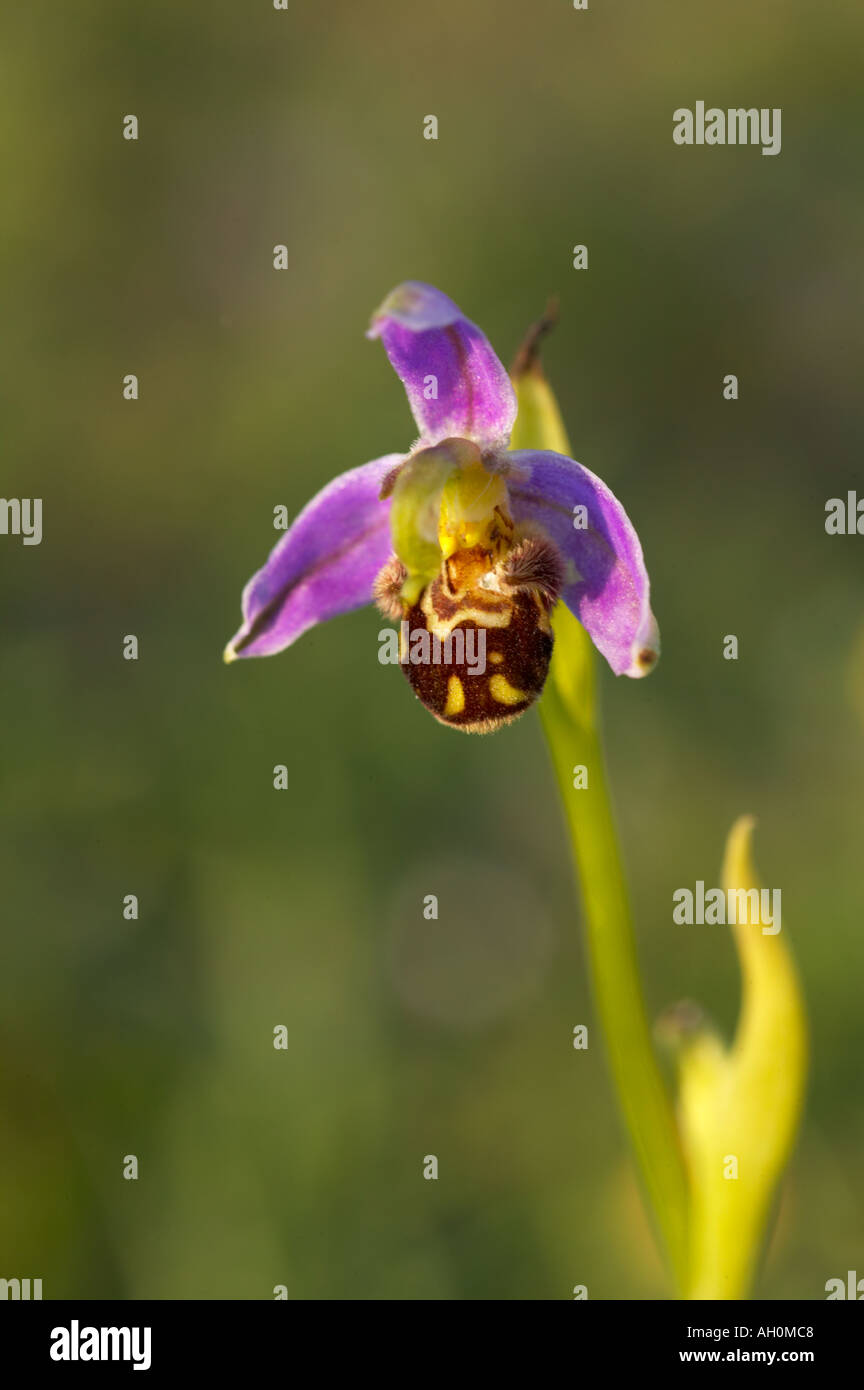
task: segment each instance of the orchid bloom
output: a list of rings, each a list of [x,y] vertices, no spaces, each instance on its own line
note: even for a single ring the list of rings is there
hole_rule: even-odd
[[[467,731],[487,732],[515,719],[542,693],[554,645],[550,613],[559,598],[575,614],[615,673],[639,678],[653,667],[659,651],[658,631],[649,605],[649,582],[638,537],[621,505],[600,479],[570,458],[552,451],[508,450],[517,400],[508,375],[483,333],[439,290],[417,281],[397,286],[373,316],[368,336],[380,339],[403,384],[420,434],[410,453],[387,455],[337,476],[304,508],[242,593],[243,625],[227,647],[224,659],[271,655],[289,646],[311,626],[374,601],[401,629],[400,662],[419,699],[440,721]],[[452,658],[465,652],[468,634],[485,645],[485,665]]]

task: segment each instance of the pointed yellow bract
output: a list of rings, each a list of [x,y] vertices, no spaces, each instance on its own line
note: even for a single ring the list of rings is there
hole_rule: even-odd
[[[512,378],[517,400],[518,412],[511,439],[511,449],[545,449],[571,457],[570,442],[554,395],[540,367],[537,363],[527,371]]]
[[[732,927],[742,978],[742,999],[736,1035],[728,1051],[713,1031],[703,1027],[681,1044],[679,1055],[679,1120],[691,1191],[689,1297],[695,1299],[736,1299],[747,1298],[775,1189],[793,1143],[799,1121],[807,1067],[807,1033],[803,998],[793,960],[782,933],[764,933],[759,923],[738,923]],[[751,857],[753,818],[743,817],[735,823],[728,838],[722,876],[724,891],[759,888]]]
[[[563,799],[582,886],[593,983],[618,1094],[650,1198],[683,1296],[694,1300],[747,1298],[774,1194],[798,1127],[806,1074],[807,1040],[804,1006],[795,968],[782,932],[763,932],[761,923],[732,925],[742,976],[742,1001],[736,1036],[728,1051],[715,1033],[692,1020],[676,1033],[680,1082],[677,1118],[653,1049],[642,993],[626,888],[605,778],[593,652],[589,637],[562,603],[553,614],[556,644],[540,710]],[[535,331],[520,358],[527,364],[512,375],[519,411],[512,439],[512,449],[546,449],[572,455],[556,400],[540,369]],[[723,871],[724,889],[749,891],[758,887],[751,857],[752,819],[741,818],[728,838]],[[571,778],[575,766],[590,767],[590,782],[574,796]]]

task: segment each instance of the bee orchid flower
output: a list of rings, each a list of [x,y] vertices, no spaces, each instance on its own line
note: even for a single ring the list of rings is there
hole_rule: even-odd
[[[517,401],[509,377],[485,336],[444,293],[418,281],[397,286],[373,315],[368,337],[379,338],[404,386],[420,437],[407,454],[389,454],[339,475],[308,503],[243,591],[241,628],[226,648],[225,659],[271,655],[289,646],[311,626],[375,601],[406,635],[400,663],[421,702],[442,722],[466,731],[487,732],[518,717],[542,693],[554,644],[550,613],[559,599],[574,613],[615,673],[639,678],[653,667],[659,652],[658,632],[649,604],[649,582],[638,537],[621,504],[599,478],[562,453],[509,449]],[[457,659],[470,629],[486,644],[484,668]]]

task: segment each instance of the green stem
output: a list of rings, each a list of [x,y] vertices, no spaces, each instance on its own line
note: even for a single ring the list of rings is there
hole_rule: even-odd
[[[643,999],[628,895],[607,786],[604,754],[599,729],[597,691],[593,648],[583,628],[561,603],[555,613],[556,646],[540,710],[565,808],[577,872],[581,881],[594,992],[620,1102],[649,1197],[680,1291],[688,1285],[689,1194],[683,1152],[670,1097],[656,1059]],[[569,456],[572,450],[554,397],[539,365],[539,343],[556,318],[553,304],[529,333],[511,370],[519,409],[511,447],[555,450]],[[574,768],[587,770],[587,786],[574,786]]]
[[[642,993],[630,907],[607,784],[604,753],[596,719],[596,686],[593,652],[583,628],[566,611],[556,618],[556,656],[540,710],[568,820],[575,864],[581,883],[593,986],[618,1096],[649,1196],[680,1290],[687,1283],[687,1186],[683,1157],[670,1097],[655,1056]],[[574,789],[574,768],[587,769],[587,786]]]

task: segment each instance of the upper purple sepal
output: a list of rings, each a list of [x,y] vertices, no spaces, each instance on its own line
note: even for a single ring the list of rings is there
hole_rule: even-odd
[[[621,503],[598,477],[572,460],[554,452],[514,451],[502,459],[515,522],[539,524],[569,564],[562,597],[616,673],[640,678],[653,668],[659,653],[659,632],[650,607],[650,586],[639,539]]]
[[[484,451],[506,448],[516,415],[516,398],[507,373],[482,331],[466,318],[450,297],[422,282],[408,281],[394,289],[375,313],[367,336],[381,338],[390,361],[403,383],[424,445],[432,445],[452,436],[474,440]]]
[[[263,568],[247,584],[242,599],[243,624],[226,649],[226,661],[240,657],[272,655],[288,646],[313,625],[371,602],[374,579],[392,552],[389,522],[390,502],[380,500],[381,485],[389,472],[402,461],[403,455],[391,454],[342,474],[320,491],[306,506],[272,551]]]

